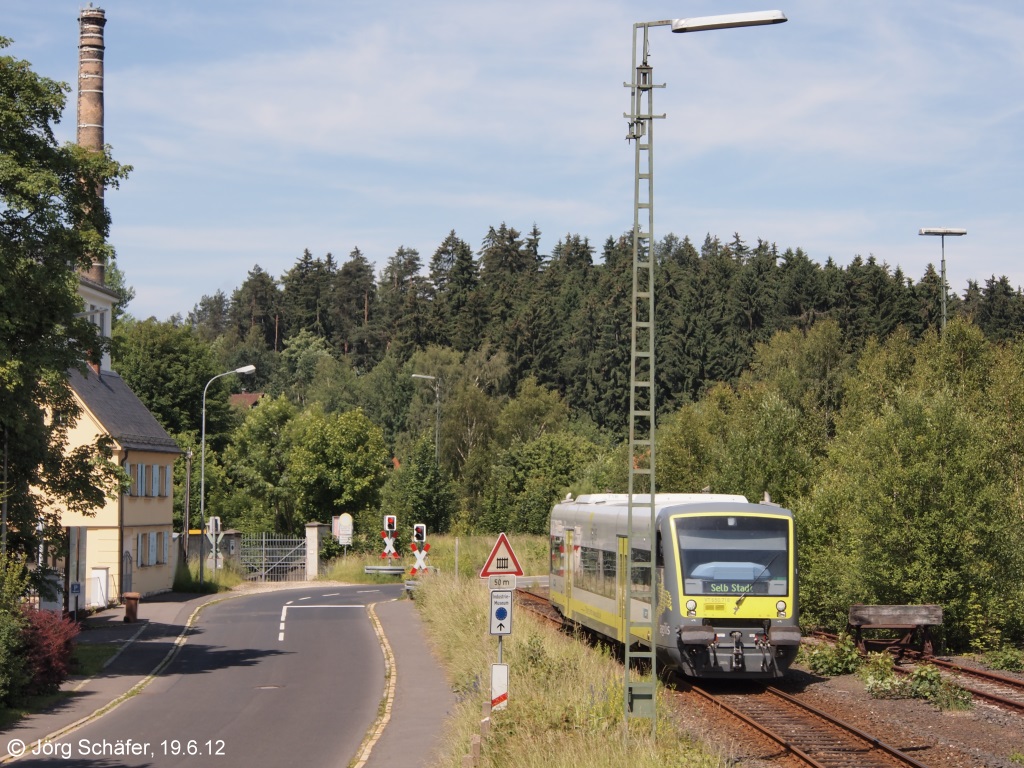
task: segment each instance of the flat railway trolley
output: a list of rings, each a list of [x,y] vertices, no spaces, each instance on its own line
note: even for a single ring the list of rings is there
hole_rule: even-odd
[[[750,503],[743,495],[697,494],[656,494],[654,544],[658,618],[655,645],[659,663],[694,678],[781,678],[796,656],[801,637],[798,622],[796,547],[792,511],[767,503]],[[549,594],[551,605],[568,621],[577,623],[613,640],[625,643],[625,602],[629,587],[626,571],[627,553],[628,496],[624,494],[594,494],[569,497],[555,505],[551,512]],[[648,516],[634,513],[632,549],[633,562],[650,562],[652,547]],[[634,624],[648,620],[651,584],[635,584],[652,573],[650,568],[636,568],[631,609]],[[630,636],[628,642],[650,646],[649,636]]]

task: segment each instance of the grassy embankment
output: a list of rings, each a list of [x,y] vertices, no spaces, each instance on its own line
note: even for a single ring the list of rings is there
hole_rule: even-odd
[[[231,561],[225,561],[218,569],[204,568],[202,583],[200,583],[198,560],[191,560],[186,564],[178,563],[172,587],[173,591],[188,594],[208,594],[231,590],[245,581],[244,576]]]
[[[491,731],[482,744],[480,768],[623,768],[718,768],[726,763],[711,755],[680,730],[663,701],[659,705],[657,739],[650,739],[649,720],[633,720],[629,740],[625,738],[623,718],[623,670],[609,652],[591,647],[533,619],[522,609],[516,612],[513,634],[503,638],[503,661],[509,665],[509,702],[506,710],[493,713]],[[459,768],[474,735],[480,733],[481,706],[490,696],[490,665],[497,662],[497,639],[488,632],[489,594],[478,575],[497,537],[460,538],[458,572],[456,577],[454,537],[439,537],[432,542],[430,562],[439,572],[421,580],[415,598],[429,637],[447,671],[459,701],[443,735],[443,752],[432,764],[442,768]],[[510,541],[527,576],[547,573],[547,540],[543,537],[513,536]],[[332,567],[330,578],[363,582],[362,565],[380,563],[380,559],[350,557]]]

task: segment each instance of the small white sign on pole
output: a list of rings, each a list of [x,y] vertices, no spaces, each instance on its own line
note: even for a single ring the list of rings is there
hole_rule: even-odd
[[[490,635],[510,635],[512,630],[512,590],[490,590],[490,597],[491,608],[490,613]]]
[[[354,520],[351,514],[347,513],[341,515],[332,517],[332,533],[340,545],[346,546],[350,546],[352,543],[354,528]]]
[[[492,664],[491,673],[491,707],[492,711],[502,710],[507,708],[508,698],[508,664]]]

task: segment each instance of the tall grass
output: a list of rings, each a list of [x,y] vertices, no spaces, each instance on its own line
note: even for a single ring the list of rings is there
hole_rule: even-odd
[[[176,569],[173,585],[174,592],[189,593],[214,593],[230,590],[244,581],[244,577],[234,564],[230,561],[223,561],[216,571],[209,567],[204,568],[202,584],[199,577],[199,565],[197,560],[190,560],[187,564],[179,563]]]
[[[664,701],[660,701],[657,736],[651,739],[648,721],[634,719],[629,740],[624,737],[622,667],[605,651],[597,650],[531,618],[520,608],[516,614],[514,633],[503,638],[503,661],[509,665],[509,702],[506,710],[493,713],[490,735],[483,741],[481,768],[609,768],[630,767],[719,768],[724,764],[684,734],[672,718]],[[479,733],[482,704],[490,697],[490,665],[497,661],[497,639],[488,634],[489,595],[478,578],[458,578],[442,569],[441,573],[422,580],[415,597],[429,635],[441,658],[460,702],[445,732],[440,768],[461,766],[473,735]]]

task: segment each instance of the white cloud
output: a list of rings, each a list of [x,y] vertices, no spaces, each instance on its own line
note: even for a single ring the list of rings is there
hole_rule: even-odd
[[[684,10],[667,3],[566,0],[396,2],[392,0],[300,0],[283,6],[254,0],[180,1],[160,6],[128,0],[107,0],[107,137],[118,159],[135,165],[134,175],[108,199],[114,215],[113,239],[137,296],[133,313],[162,316],[187,311],[202,294],[237,287],[255,262],[277,276],[306,248],[344,258],[356,244],[372,259],[383,261],[400,245],[417,248],[425,260],[452,227],[476,249],[488,225],[541,226],[545,250],[570,231],[598,244],[631,226],[633,155],[625,135],[632,23],[683,13],[692,16],[724,12],[720,0],[688,0]],[[656,130],[656,234],[671,231],[702,241],[705,232],[803,247],[815,260],[873,254],[917,278],[937,256],[916,230],[929,224],[969,227],[948,265],[951,283],[1007,273],[1016,285],[1024,281],[1013,245],[1024,200],[1022,151],[1024,72],[1024,7],[1015,0],[905,0],[901,2],[786,0],[787,25],[686,36],[651,30],[651,55],[656,80],[668,86],[655,92]],[[15,49],[47,76],[75,82],[78,2],[3,0]],[[74,97],[61,133],[74,132]]]

